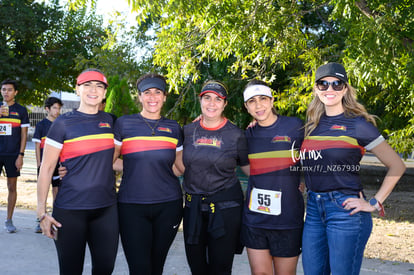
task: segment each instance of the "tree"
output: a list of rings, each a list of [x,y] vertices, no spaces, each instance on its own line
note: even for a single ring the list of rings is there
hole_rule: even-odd
[[[93,48],[104,46],[106,34],[102,24],[102,18],[97,17],[85,9],[81,9],[76,12],[65,11],[59,5],[57,0],[53,1],[48,5],[30,0],[1,0],[0,5],[0,61],[2,65],[0,69],[0,79],[12,78],[17,79],[20,85],[19,102],[26,104],[41,104],[50,91],[72,90],[75,79],[79,71],[75,71],[75,56],[81,56],[88,58],[93,55]]]
[[[349,72],[351,83],[359,89],[360,100],[381,118],[379,126],[384,133],[391,136],[391,141],[399,151],[413,151],[414,113],[414,60],[413,51],[414,31],[413,2],[406,0],[399,0],[391,2],[383,0],[373,1],[338,0],[332,1],[286,1],[244,0],[165,1],[131,0],[132,7],[141,12],[138,20],[146,20],[150,14],[152,18],[158,18],[157,36],[154,63],[166,68],[171,86],[177,90],[189,80],[194,81],[201,79],[201,64],[226,61],[228,74],[245,78],[259,77],[272,83],[279,82],[277,93],[277,107],[283,112],[296,110],[296,114],[303,115],[311,98],[311,92],[313,72],[320,64],[329,61],[338,61],[344,63]],[[396,143],[400,139],[405,141]]]
[[[105,111],[112,113],[118,117],[122,116],[122,115],[138,113],[138,109],[137,105],[132,98],[129,89],[128,81],[125,78],[121,79],[117,76],[113,76],[108,78],[109,85],[106,97],[107,97],[107,101]]]
[[[146,34],[150,26],[150,22],[141,24],[140,26],[130,26],[122,17],[118,16],[111,19],[110,23],[107,27],[106,31],[108,35],[108,38],[102,47],[94,47],[92,56],[86,56],[78,55],[75,60],[76,64],[76,70],[81,71],[87,68],[98,68],[104,72],[108,76],[117,76],[121,79],[126,79],[132,95],[136,95],[135,81],[143,74],[154,70],[154,66],[152,63],[152,54],[147,54],[153,50],[149,42],[153,40],[150,34]]]
[[[128,0],[134,11],[139,11],[138,22],[146,22],[150,17],[154,22],[153,26],[156,34],[154,57],[154,64],[165,69],[172,91],[180,94],[177,98],[184,104],[173,104],[174,108],[184,108],[191,116],[194,112],[189,100],[195,102],[196,98],[188,96],[188,89],[193,88],[205,79],[204,68],[214,68],[216,64],[226,64],[226,71],[220,78],[230,78],[241,81],[238,86],[239,94],[245,79],[258,78],[268,81],[276,91],[276,106],[283,113],[299,115],[303,118],[308,104],[312,98],[313,73],[318,66],[329,61],[342,62],[348,70],[351,84],[359,90],[359,99],[367,106],[368,110],[380,117],[379,127],[385,134],[390,136],[391,143],[401,152],[412,152],[414,145],[413,137],[414,129],[414,59],[413,52],[414,30],[414,2],[407,0],[386,1],[346,0],[271,1],[263,0],[182,0],[168,1]],[[72,2],[83,3],[88,0],[73,0]]]

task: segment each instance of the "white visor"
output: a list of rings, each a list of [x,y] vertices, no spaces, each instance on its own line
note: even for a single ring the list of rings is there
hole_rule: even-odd
[[[243,94],[244,98],[244,102],[245,102],[251,98],[258,95],[262,95],[270,97],[274,97],[272,95],[271,89],[268,87],[264,85],[252,85],[248,87],[245,90]]]

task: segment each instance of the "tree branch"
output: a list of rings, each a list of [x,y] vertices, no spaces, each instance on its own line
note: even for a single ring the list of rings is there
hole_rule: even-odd
[[[378,19],[379,16],[380,18],[380,14],[378,12],[374,11],[373,11],[369,8],[366,0],[359,0],[355,2],[356,7],[366,16],[371,19]],[[414,42],[411,38],[407,37],[401,37],[400,39],[403,45],[408,49],[412,49],[412,46]],[[400,31],[401,30],[396,30],[397,35]]]
[[[356,1],[355,4],[360,11],[366,16],[369,18],[374,19],[376,19],[379,15],[378,13],[371,10],[368,6],[367,2],[364,0],[358,0],[360,1]]]

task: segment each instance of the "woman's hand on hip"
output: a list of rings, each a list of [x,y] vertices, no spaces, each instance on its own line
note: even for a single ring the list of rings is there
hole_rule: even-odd
[[[346,210],[351,210],[350,215],[356,214],[357,213],[361,211],[366,212],[372,212],[376,210],[372,205],[370,205],[368,201],[366,201],[361,191],[359,194],[359,198],[349,198],[344,201],[342,205]]]

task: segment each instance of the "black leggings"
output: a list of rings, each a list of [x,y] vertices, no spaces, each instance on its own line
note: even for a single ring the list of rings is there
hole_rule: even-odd
[[[128,264],[130,274],[153,275],[162,275],[164,264],[170,247],[175,237],[181,221],[183,212],[183,203],[181,199],[179,200],[165,203],[151,204],[133,204],[119,203],[119,218],[121,239],[124,251]]]
[[[242,208],[240,206],[220,210],[223,218],[226,235],[215,240],[207,231],[209,216],[209,212],[202,212],[202,222],[199,243],[196,245],[185,244],[187,260],[193,275],[223,275],[231,274],[234,256],[240,242],[241,218]],[[184,236],[186,240],[186,227],[184,226]],[[187,206],[184,211],[188,211]],[[186,214],[184,214],[184,219],[186,218]],[[188,223],[184,222],[185,226]]]
[[[87,210],[68,210],[54,207],[53,212],[53,217],[63,225],[58,230],[58,238],[55,242],[59,261],[60,274],[66,274],[71,275],[82,274],[83,268],[86,244],[88,244],[91,253],[92,269],[92,274],[111,274],[114,268],[117,252],[119,240],[119,234],[117,206],[115,203],[113,206],[97,209]]]

